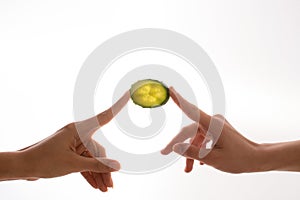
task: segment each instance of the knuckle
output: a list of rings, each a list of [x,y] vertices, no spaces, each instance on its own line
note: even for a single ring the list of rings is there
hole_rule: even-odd
[[[73,122],[68,124],[63,128],[70,130],[73,130],[75,127],[75,123]]]
[[[221,114],[217,114],[212,116],[215,118],[218,119],[225,119],[225,117]]]

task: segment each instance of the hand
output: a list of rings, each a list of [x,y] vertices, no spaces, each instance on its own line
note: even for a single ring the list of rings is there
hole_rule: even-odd
[[[210,116],[186,100],[171,87],[170,90],[170,95],[173,100],[186,115],[196,123],[192,124],[183,128],[161,152],[163,154],[168,154],[173,151],[188,158],[187,159],[185,171],[188,172],[192,171],[194,159],[200,161],[200,164],[207,164],[225,172],[236,173],[261,171],[258,152],[259,145],[249,140],[243,136],[229,124],[229,122],[219,115],[214,116]],[[209,141],[208,135],[218,141],[213,141],[213,145],[212,149],[206,149],[207,141]],[[201,155],[205,150],[210,151],[206,156],[202,157]],[[210,128],[210,134],[207,134],[208,129],[212,120],[214,122]],[[192,144],[182,143],[189,138],[191,138],[190,143]]]
[[[117,161],[105,158],[106,157],[105,150],[102,146],[92,139],[92,136],[96,130],[110,121],[126,104],[130,97],[128,90],[112,107],[92,118],[82,121],[69,124],[57,131],[56,133],[40,142],[19,151],[19,158],[21,165],[14,173],[18,173],[17,178],[21,178],[29,180],[35,180],[39,178],[49,178],[61,176],[75,172],[80,172],[83,176],[94,188],[98,188],[103,192],[107,191],[107,187],[113,187],[113,183],[110,172],[116,171],[120,169],[120,165]],[[78,134],[78,131],[86,134]]]

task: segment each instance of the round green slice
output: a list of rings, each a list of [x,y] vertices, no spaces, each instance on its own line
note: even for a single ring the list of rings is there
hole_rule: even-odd
[[[138,81],[132,85],[130,90],[131,98],[135,104],[136,104],[144,108],[151,108],[158,107],[163,105],[168,101],[169,97],[169,92],[168,87],[163,84],[162,82],[156,80],[148,79],[144,79],[146,80],[142,80]]]

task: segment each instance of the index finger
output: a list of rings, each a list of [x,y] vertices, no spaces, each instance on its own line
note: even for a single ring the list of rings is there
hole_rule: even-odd
[[[200,123],[204,128],[208,129],[211,120],[211,116],[207,114],[200,109],[196,106],[192,104],[185,99],[172,87],[169,88],[170,95],[173,100],[182,111],[191,119],[196,122]]]
[[[114,118],[114,116],[116,116],[126,104],[130,98],[130,92],[128,91],[126,91],[120,99],[108,109],[101,113],[96,116],[98,120],[100,126],[102,126],[106,124]]]
[[[94,133],[94,132],[102,126],[106,124],[114,118],[121,110],[126,104],[130,98],[130,92],[126,91],[121,98],[108,109],[91,118],[79,122],[75,122],[78,133],[84,133],[80,135],[85,137],[81,138],[81,139],[85,138],[89,139]]]

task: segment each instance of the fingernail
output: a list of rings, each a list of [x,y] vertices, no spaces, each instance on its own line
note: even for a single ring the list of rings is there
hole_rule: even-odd
[[[186,151],[187,151],[190,146],[190,144],[184,143],[177,143],[179,144],[175,144],[173,147],[173,151],[181,155],[184,155]]]

